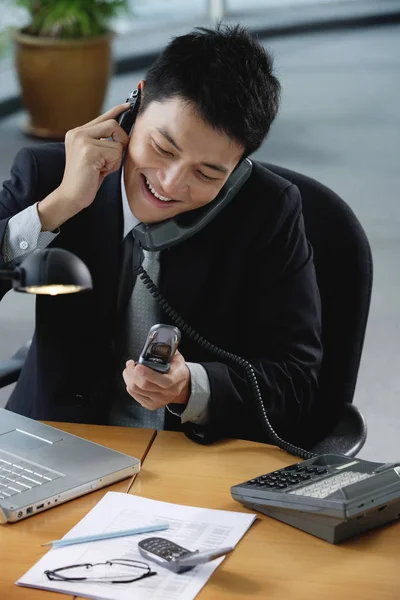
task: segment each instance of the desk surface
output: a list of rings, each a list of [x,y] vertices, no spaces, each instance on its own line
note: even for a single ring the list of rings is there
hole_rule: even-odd
[[[266,600],[337,600],[341,598],[356,600],[394,600],[400,597],[400,523],[393,524],[335,546],[259,513],[256,521],[231,555],[227,557],[198,596],[199,600],[212,600],[252,598]],[[295,462],[295,458],[276,448],[256,443],[233,440],[204,447],[196,445],[181,434],[173,432],[159,432],[146,459],[144,468],[133,484],[130,493],[164,501],[211,508],[250,512],[231,498],[229,486]]]
[[[332,545],[310,535],[260,514],[257,520],[238,545],[233,554],[227,557],[198,596],[200,600],[212,600],[252,598],[266,600],[337,600],[343,597],[355,600],[395,600],[400,597],[400,572],[398,560],[400,545],[400,523],[381,528],[337,546]],[[144,468],[134,482],[130,493],[165,501],[211,508],[248,512],[230,497],[230,486],[252,477],[295,462],[294,458],[276,448],[255,443],[235,440],[218,443],[211,446],[198,446],[179,433],[159,432],[154,440],[154,431],[112,427],[60,424],[55,424],[59,428],[145,460]],[[54,593],[15,587],[14,582],[47,551],[41,544],[51,539],[60,538],[90,510],[109,489],[125,492],[129,484],[126,480],[15,524],[0,526],[0,600],[55,600],[64,597]]]
[[[41,548],[41,544],[53,539],[59,539],[87,514],[104,495],[108,491],[126,492],[130,479],[123,481],[102,489],[29,518],[17,523],[0,526],[0,600],[11,600],[17,599],[24,600],[59,600],[69,596],[25,588],[19,588],[13,584],[21,576],[48,551],[48,548]],[[47,423],[68,432],[133,456],[139,458],[143,461],[150,447],[155,435],[154,430],[61,423]]]

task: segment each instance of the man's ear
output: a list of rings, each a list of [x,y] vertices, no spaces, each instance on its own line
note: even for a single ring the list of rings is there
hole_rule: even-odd
[[[139,81],[137,85],[137,88],[141,90],[142,96],[144,91],[145,85],[145,80],[143,79]]]

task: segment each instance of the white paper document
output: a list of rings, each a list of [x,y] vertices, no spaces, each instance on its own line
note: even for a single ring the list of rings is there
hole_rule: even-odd
[[[224,559],[223,557],[199,566],[188,572],[176,574],[157,564],[142,557],[138,549],[138,541],[155,535],[171,540],[190,550],[209,550],[229,546],[235,546],[255,520],[256,515],[236,512],[208,509],[179,505],[157,501],[118,492],[108,492],[102,499],[63,539],[93,534],[122,530],[147,525],[168,523],[169,529],[154,534],[150,533],[111,539],[52,549],[15,583],[19,585],[61,592],[77,596],[109,600],[192,600],[205,584],[213,572]],[[52,570],[74,564],[89,563],[99,563],[118,558],[140,560],[148,563],[158,575],[130,583],[108,583],[50,581],[45,574],[45,570]]]

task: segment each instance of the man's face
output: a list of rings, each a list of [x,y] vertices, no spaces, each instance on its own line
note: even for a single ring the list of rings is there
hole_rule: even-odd
[[[197,115],[194,105],[179,98],[174,98],[161,102],[152,102],[137,118],[132,132],[125,163],[125,184],[130,207],[134,215],[141,221],[147,223],[162,221],[184,212],[206,205],[216,197],[243,154],[244,148],[222,132],[214,129]]]

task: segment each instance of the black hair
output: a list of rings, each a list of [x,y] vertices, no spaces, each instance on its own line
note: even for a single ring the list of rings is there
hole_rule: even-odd
[[[258,149],[266,136],[278,111],[281,85],[273,73],[273,58],[256,39],[242,26],[219,25],[214,29],[199,27],[186,35],[175,37],[166,47],[150,68],[147,74],[141,109],[143,112],[152,101],[160,102],[175,97],[180,97],[194,104],[201,118],[215,128],[222,131],[244,147],[244,158]]]

